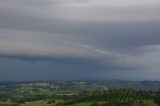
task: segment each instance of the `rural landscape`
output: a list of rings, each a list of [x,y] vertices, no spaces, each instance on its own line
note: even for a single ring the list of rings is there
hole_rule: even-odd
[[[160,0],[0,0],[0,106],[160,106]]]
[[[0,85],[0,106],[160,106],[160,90],[157,88],[160,88],[160,82],[154,81],[28,81],[24,82],[1,82]]]

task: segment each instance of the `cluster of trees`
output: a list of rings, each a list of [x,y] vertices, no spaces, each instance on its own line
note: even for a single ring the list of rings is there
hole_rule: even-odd
[[[13,103],[18,104],[22,104],[26,102],[32,102],[40,100],[45,100],[47,104],[55,106],[160,106],[160,90],[142,90],[124,89],[108,89],[110,90],[102,91],[96,91],[88,92],[90,91],[76,93],[64,94],[59,94],[43,92],[43,91],[27,93],[17,93],[19,92],[13,93],[14,92],[8,93],[4,93],[0,92],[0,101],[4,101],[8,99],[10,99]],[[62,101],[56,102],[58,101],[56,100],[64,100]],[[0,105],[1,106],[1,102]]]
[[[100,92],[96,92],[80,93],[77,98],[75,98],[72,100],[67,102],[66,105],[71,106],[71,105],[75,106],[77,106],[73,104],[84,103],[83,106],[160,106],[160,91],[144,91],[140,90],[124,89],[109,89],[111,90]],[[85,105],[85,103],[91,103],[91,105]]]
[[[10,97],[10,100],[16,103],[21,104],[25,103],[26,102],[32,102],[40,100],[44,100],[52,98],[53,95],[50,95],[46,93],[47,94],[44,93],[42,94],[32,94],[20,95],[16,94],[18,95],[14,95]]]

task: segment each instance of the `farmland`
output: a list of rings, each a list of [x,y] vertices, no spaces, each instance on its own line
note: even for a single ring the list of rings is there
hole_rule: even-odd
[[[160,106],[160,92],[159,90],[160,86],[160,82],[154,81],[27,81],[23,82],[1,82],[0,85],[0,106]]]

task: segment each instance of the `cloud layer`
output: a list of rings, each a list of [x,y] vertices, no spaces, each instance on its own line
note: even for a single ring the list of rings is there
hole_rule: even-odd
[[[0,80],[11,80],[48,79],[114,79],[118,78],[127,79],[158,79],[157,73],[160,73],[158,70],[159,69],[160,35],[160,14],[158,10],[160,9],[160,0],[84,0],[19,0],[0,0],[0,64],[0,72],[3,77]],[[35,78],[31,73],[40,73],[40,77]],[[24,78],[20,76],[23,72],[29,75]],[[8,63],[8,67],[4,66]],[[63,73],[67,73],[65,77]]]

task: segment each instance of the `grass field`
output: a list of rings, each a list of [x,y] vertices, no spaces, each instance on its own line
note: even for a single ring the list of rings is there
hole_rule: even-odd
[[[46,104],[48,103],[47,102],[43,100],[39,100],[41,101],[29,102],[24,103],[26,104],[22,104],[19,106],[50,106]]]
[[[48,100],[42,100],[31,102],[24,102],[26,103],[19,105],[22,106],[57,106],[58,104],[58,106],[64,103],[64,100],[57,100],[59,99],[55,100],[55,103],[52,103],[48,104]]]

